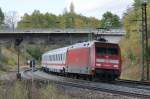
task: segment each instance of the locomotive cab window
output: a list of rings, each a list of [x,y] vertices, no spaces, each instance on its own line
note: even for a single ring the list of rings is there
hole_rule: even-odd
[[[118,49],[116,48],[108,48],[108,54],[111,55],[118,55]]]
[[[118,49],[116,48],[109,48],[101,47],[97,47],[96,50],[96,54],[99,55],[118,55]]]

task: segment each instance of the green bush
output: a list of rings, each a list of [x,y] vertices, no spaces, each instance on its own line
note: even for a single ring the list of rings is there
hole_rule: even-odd
[[[39,60],[40,60],[40,58],[42,54],[42,52],[40,48],[38,47],[29,47],[28,46],[27,51],[34,59]]]
[[[13,66],[17,65],[16,64],[16,61],[13,59],[8,59],[7,64]]]

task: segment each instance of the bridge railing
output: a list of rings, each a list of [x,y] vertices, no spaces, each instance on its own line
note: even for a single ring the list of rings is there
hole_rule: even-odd
[[[87,28],[89,29],[74,29],[68,28],[70,29],[13,29],[15,30],[11,29],[0,29],[0,33],[89,33],[100,34],[104,34],[108,33],[113,34],[125,34],[126,33],[124,29],[116,29],[102,30]]]

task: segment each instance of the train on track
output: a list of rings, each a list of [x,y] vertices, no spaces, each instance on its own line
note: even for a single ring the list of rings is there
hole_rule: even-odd
[[[122,63],[121,58],[121,53],[120,48],[118,44],[111,43],[100,41],[93,40],[88,42],[79,43],[65,47],[53,50],[47,52],[42,55],[42,67],[44,71],[48,72],[61,73],[59,74],[72,75],[78,77],[80,76],[92,79],[92,78],[96,78],[110,80],[114,80],[120,76],[121,72],[121,67]]]

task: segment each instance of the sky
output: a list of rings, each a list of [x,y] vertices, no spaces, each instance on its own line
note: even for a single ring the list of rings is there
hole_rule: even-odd
[[[47,12],[52,13],[58,15],[63,13],[64,9],[65,8],[69,9],[71,2],[73,3],[75,7],[75,11],[76,13],[84,15],[90,17],[95,17],[99,19],[101,19],[103,14],[107,11],[111,11],[112,13],[116,14],[121,17],[122,17],[123,13],[125,12],[127,8],[131,7],[133,3],[133,0],[0,0],[0,6],[3,12],[7,13],[11,11],[15,11],[17,12],[19,16],[23,16],[25,12],[31,14],[34,10],[38,10],[42,13],[46,13]]]

